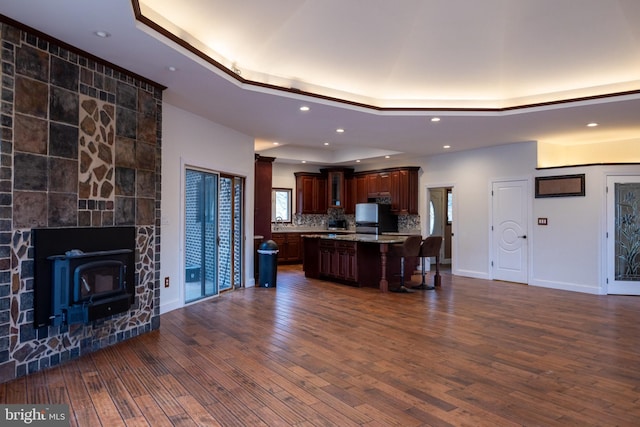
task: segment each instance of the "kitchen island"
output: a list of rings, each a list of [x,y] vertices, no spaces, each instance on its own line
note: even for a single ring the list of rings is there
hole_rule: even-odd
[[[313,278],[326,279],[355,286],[376,287],[386,293],[389,289],[389,279],[400,275],[400,259],[389,253],[390,245],[403,243],[408,236],[395,233],[391,235],[356,234],[343,235],[333,234],[313,234],[303,235],[303,267],[306,277]],[[405,277],[410,277],[417,264],[417,258],[406,259],[405,266]]]

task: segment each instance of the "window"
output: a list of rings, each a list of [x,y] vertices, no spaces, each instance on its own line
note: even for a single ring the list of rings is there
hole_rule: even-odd
[[[448,188],[447,193],[447,223],[450,224],[453,222],[453,207],[452,202],[453,204],[453,199],[452,190]]]
[[[292,190],[284,188],[272,188],[272,222],[280,221],[283,222],[292,222]]]

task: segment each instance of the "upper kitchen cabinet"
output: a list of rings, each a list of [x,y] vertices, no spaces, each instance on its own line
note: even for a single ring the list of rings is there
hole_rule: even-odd
[[[321,169],[321,173],[303,172],[296,172],[296,214],[327,214],[327,208],[343,208],[345,214],[354,214],[356,203],[364,203],[377,198],[390,198],[393,212],[397,214],[418,214],[418,178],[419,167],[399,167],[380,170],[355,172],[351,168],[331,168]]]
[[[328,205],[327,184],[327,175],[321,173],[295,172],[296,182],[296,213],[301,214],[326,214]]]
[[[398,214],[418,214],[418,199],[419,195],[418,189],[419,177],[418,175],[419,167],[413,167],[411,168],[402,168],[395,170],[389,171],[390,180],[391,210]]]
[[[327,198],[328,207],[333,208],[343,208],[346,210],[349,203],[350,189],[349,184],[353,173],[353,169],[347,168],[333,168],[331,169],[321,169],[321,172],[327,174],[327,190],[328,200]]]
[[[360,203],[368,203],[368,179],[367,175],[358,174],[353,177],[355,190],[355,202],[353,208],[355,212],[355,204]]]
[[[390,176],[389,172],[385,171],[381,171],[379,172],[370,172],[367,176],[367,186],[368,198],[373,198],[389,196],[390,194]]]
[[[359,172],[354,175],[355,185],[355,203],[363,203],[372,199],[389,197],[391,201],[392,211],[397,214],[418,214],[418,199],[419,167],[401,167],[381,170]]]
[[[355,177],[352,175],[345,177],[345,196],[344,213],[348,215],[351,214],[355,214],[355,204],[359,202],[357,202],[357,193],[356,186],[357,182]]]

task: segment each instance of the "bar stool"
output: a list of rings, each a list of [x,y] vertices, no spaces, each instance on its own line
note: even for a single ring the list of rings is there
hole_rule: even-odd
[[[419,255],[421,258],[421,268],[422,282],[420,286],[413,288],[416,289],[432,290],[441,285],[441,279],[439,271],[439,262],[440,250],[443,238],[440,236],[430,236],[423,240],[420,248]],[[434,276],[434,285],[430,286],[427,285],[425,279],[425,257],[435,257],[436,272]]]
[[[413,291],[405,287],[405,277],[404,273],[405,259],[407,257],[416,257],[419,255],[422,238],[421,236],[410,236],[401,244],[392,244],[390,247],[390,253],[400,257],[400,276],[401,282],[399,288],[389,289],[393,292],[408,293]]]

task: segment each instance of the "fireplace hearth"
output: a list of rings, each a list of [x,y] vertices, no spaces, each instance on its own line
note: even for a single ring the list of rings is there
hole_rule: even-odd
[[[34,326],[87,324],[93,321],[127,311],[134,302],[136,278],[135,271],[135,227],[105,227],[101,228],[77,228],[33,229],[34,260]]]

